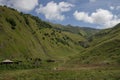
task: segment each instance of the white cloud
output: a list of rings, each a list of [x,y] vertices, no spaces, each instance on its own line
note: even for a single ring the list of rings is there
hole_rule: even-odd
[[[45,15],[45,18],[51,20],[61,20],[61,21],[65,19],[65,17],[62,13],[70,11],[71,9],[74,5],[71,4],[67,2],[59,2],[58,4],[53,1],[50,2],[45,5],[47,6],[40,5],[40,7],[36,9],[36,11],[38,14],[42,14]]]
[[[113,10],[120,10],[120,6],[110,6],[110,9]]]
[[[29,11],[33,10],[38,4],[38,0],[0,0],[0,5],[6,5],[6,6],[14,8],[20,11],[28,12]]]
[[[110,5],[110,9],[113,10],[116,8],[112,6],[111,7]]]
[[[90,19],[92,18],[88,16],[88,13],[75,11],[73,15],[74,15],[75,19],[78,20],[87,22],[91,23],[93,23],[89,21],[93,21]]]
[[[76,20],[82,21],[93,24],[97,24],[101,26],[101,28],[108,28],[112,27],[118,23],[120,23],[120,18],[119,20],[118,16],[112,14],[110,11],[102,9],[97,9],[96,12],[91,13],[91,15],[89,15],[89,14],[85,12],[81,12],[75,11],[73,15],[74,16]]]
[[[88,0],[91,2],[96,2],[96,0]]]

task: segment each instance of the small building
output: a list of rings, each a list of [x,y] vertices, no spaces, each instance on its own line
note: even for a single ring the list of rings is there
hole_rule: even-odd
[[[1,62],[0,63],[1,64],[13,64],[14,62],[8,59],[4,60]]]
[[[3,62],[0,62],[1,65],[6,64],[18,64],[22,62],[23,61],[17,61],[15,62],[8,59],[5,60],[1,61]]]

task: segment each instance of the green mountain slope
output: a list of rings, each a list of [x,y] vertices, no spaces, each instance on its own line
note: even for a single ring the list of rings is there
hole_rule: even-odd
[[[58,24],[48,23],[51,25],[55,28],[59,30],[70,32],[75,34],[79,34],[80,36],[89,37],[99,32],[100,30],[99,29],[95,29],[86,27],[80,27],[69,25],[64,26],[60,24]]]
[[[76,54],[84,49],[82,46],[80,46],[78,42],[81,41],[85,40],[85,38],[84,37],[77,34],[65,31],[59,30],[52,26],[46,22],[43,21],[36,17],[29,15],[17,12],[16,10],[4,7],[0,7],[0,58],[1,60],[6,59],[16,59],[18,60],[30,58],[39,58],[43,59],[50,58],[57,59],[61,58],[64,59],[71,55],[75,55]]]
[[[93,65],[91,64],[98,65],[107,65],[120,64],[120,24],[116,25],[115,27],[108,29],[102,30],[98,33],[93,36],[92,37],[91,42],[88,44],[91,46],[84,51],[80,53],[74,57],[71,58],[67,63],[67,65],[77,65],[86,64]]]
[[[0,60],[7,59],[21,60],[25,60],[29,58],[51,59],[58,59],[63,60],[68,59],[72,59],[68,61],[68,64],[94,64],[119,64],[120,62],[120,43],[120,24],[117,25],[113,28],[102,30],[93,29],[89,28],[83,28],[75,27],[68,25],[69,26],[64,26],[56,24],[49,23],[41,20],[37,17],[32,16],[28,14],[25,14],[17,12],[16,10],[5,7],[0,7]]]

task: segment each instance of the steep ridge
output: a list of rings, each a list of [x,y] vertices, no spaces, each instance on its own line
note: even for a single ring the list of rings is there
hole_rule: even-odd
[[[70,32],[75,34],[79,34],[80,36],[89,37],[99,32],[100,30],[101,29],[97,29],[86,27],[73,26],[69,24],[70,25],[65,25],[57,24],[49,23],[50,25],[57,29],[64,31]]]
[[[37,17],[32,16],[28,14],[24,14],[16,11],[16,10],[10,8],[4,7],[0,7],[0,58],[1,60],[6,59],[15,59],[19,60],[31,58],[39,58],[44,59],[49,58],[58,59],[60,58],[65,59],[69,56],[74,55],[85,49],[81,46],[80,47],[79,41],[82,41],[86,39],[82,36],[81,35],[70,32],[64,31],[57,29],[46,22],[45,22],[41,20]]]

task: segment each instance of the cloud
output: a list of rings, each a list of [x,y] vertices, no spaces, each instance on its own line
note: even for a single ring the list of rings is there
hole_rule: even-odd
[[[97,24],[101,26],[100,28],[108,28],[112,27],[118,23],[120,23],[120,18],[119,20],[118,16],[112,14],[110,11],[102,9],[97,9],[96,12],[91,13],[91,15],[89,15],[89,14],[85,12],[81,12],[75,11],[73,15],[76,20],[82,21],[93,24]]]
[[[91,2],[96,2],[96,0],[88,0]]]
[[[83,21],[91,23],[93,23],[89,21],[92,21],[92,18],[88,16],[88,13],[75,11],[74,14],[73,14],[76,20]]]
[[[110,5],[110,9],[113,10],[116,8],[112,6],[111,7]]]
[[[113,10],[120,10],[120,6],[110,6],[110,9]]]
[[[6,6],[14,8],[18,10],[19,11],[27,12],[33,10],[38,4],[38,0],[0,0],[0,5],[6,5]]]
[[[62,13],[70,11],[71,9],[74,5],[67,2],[62,2],[56,3],[53,1],[50,2],[45,5],[47,6],[40,5],[40,7],[36,9],[36,11],[38,14],[42,14],[46,16],[44,17],[49,20],[61,20],[61,21],[65,19],[65,17]]]

